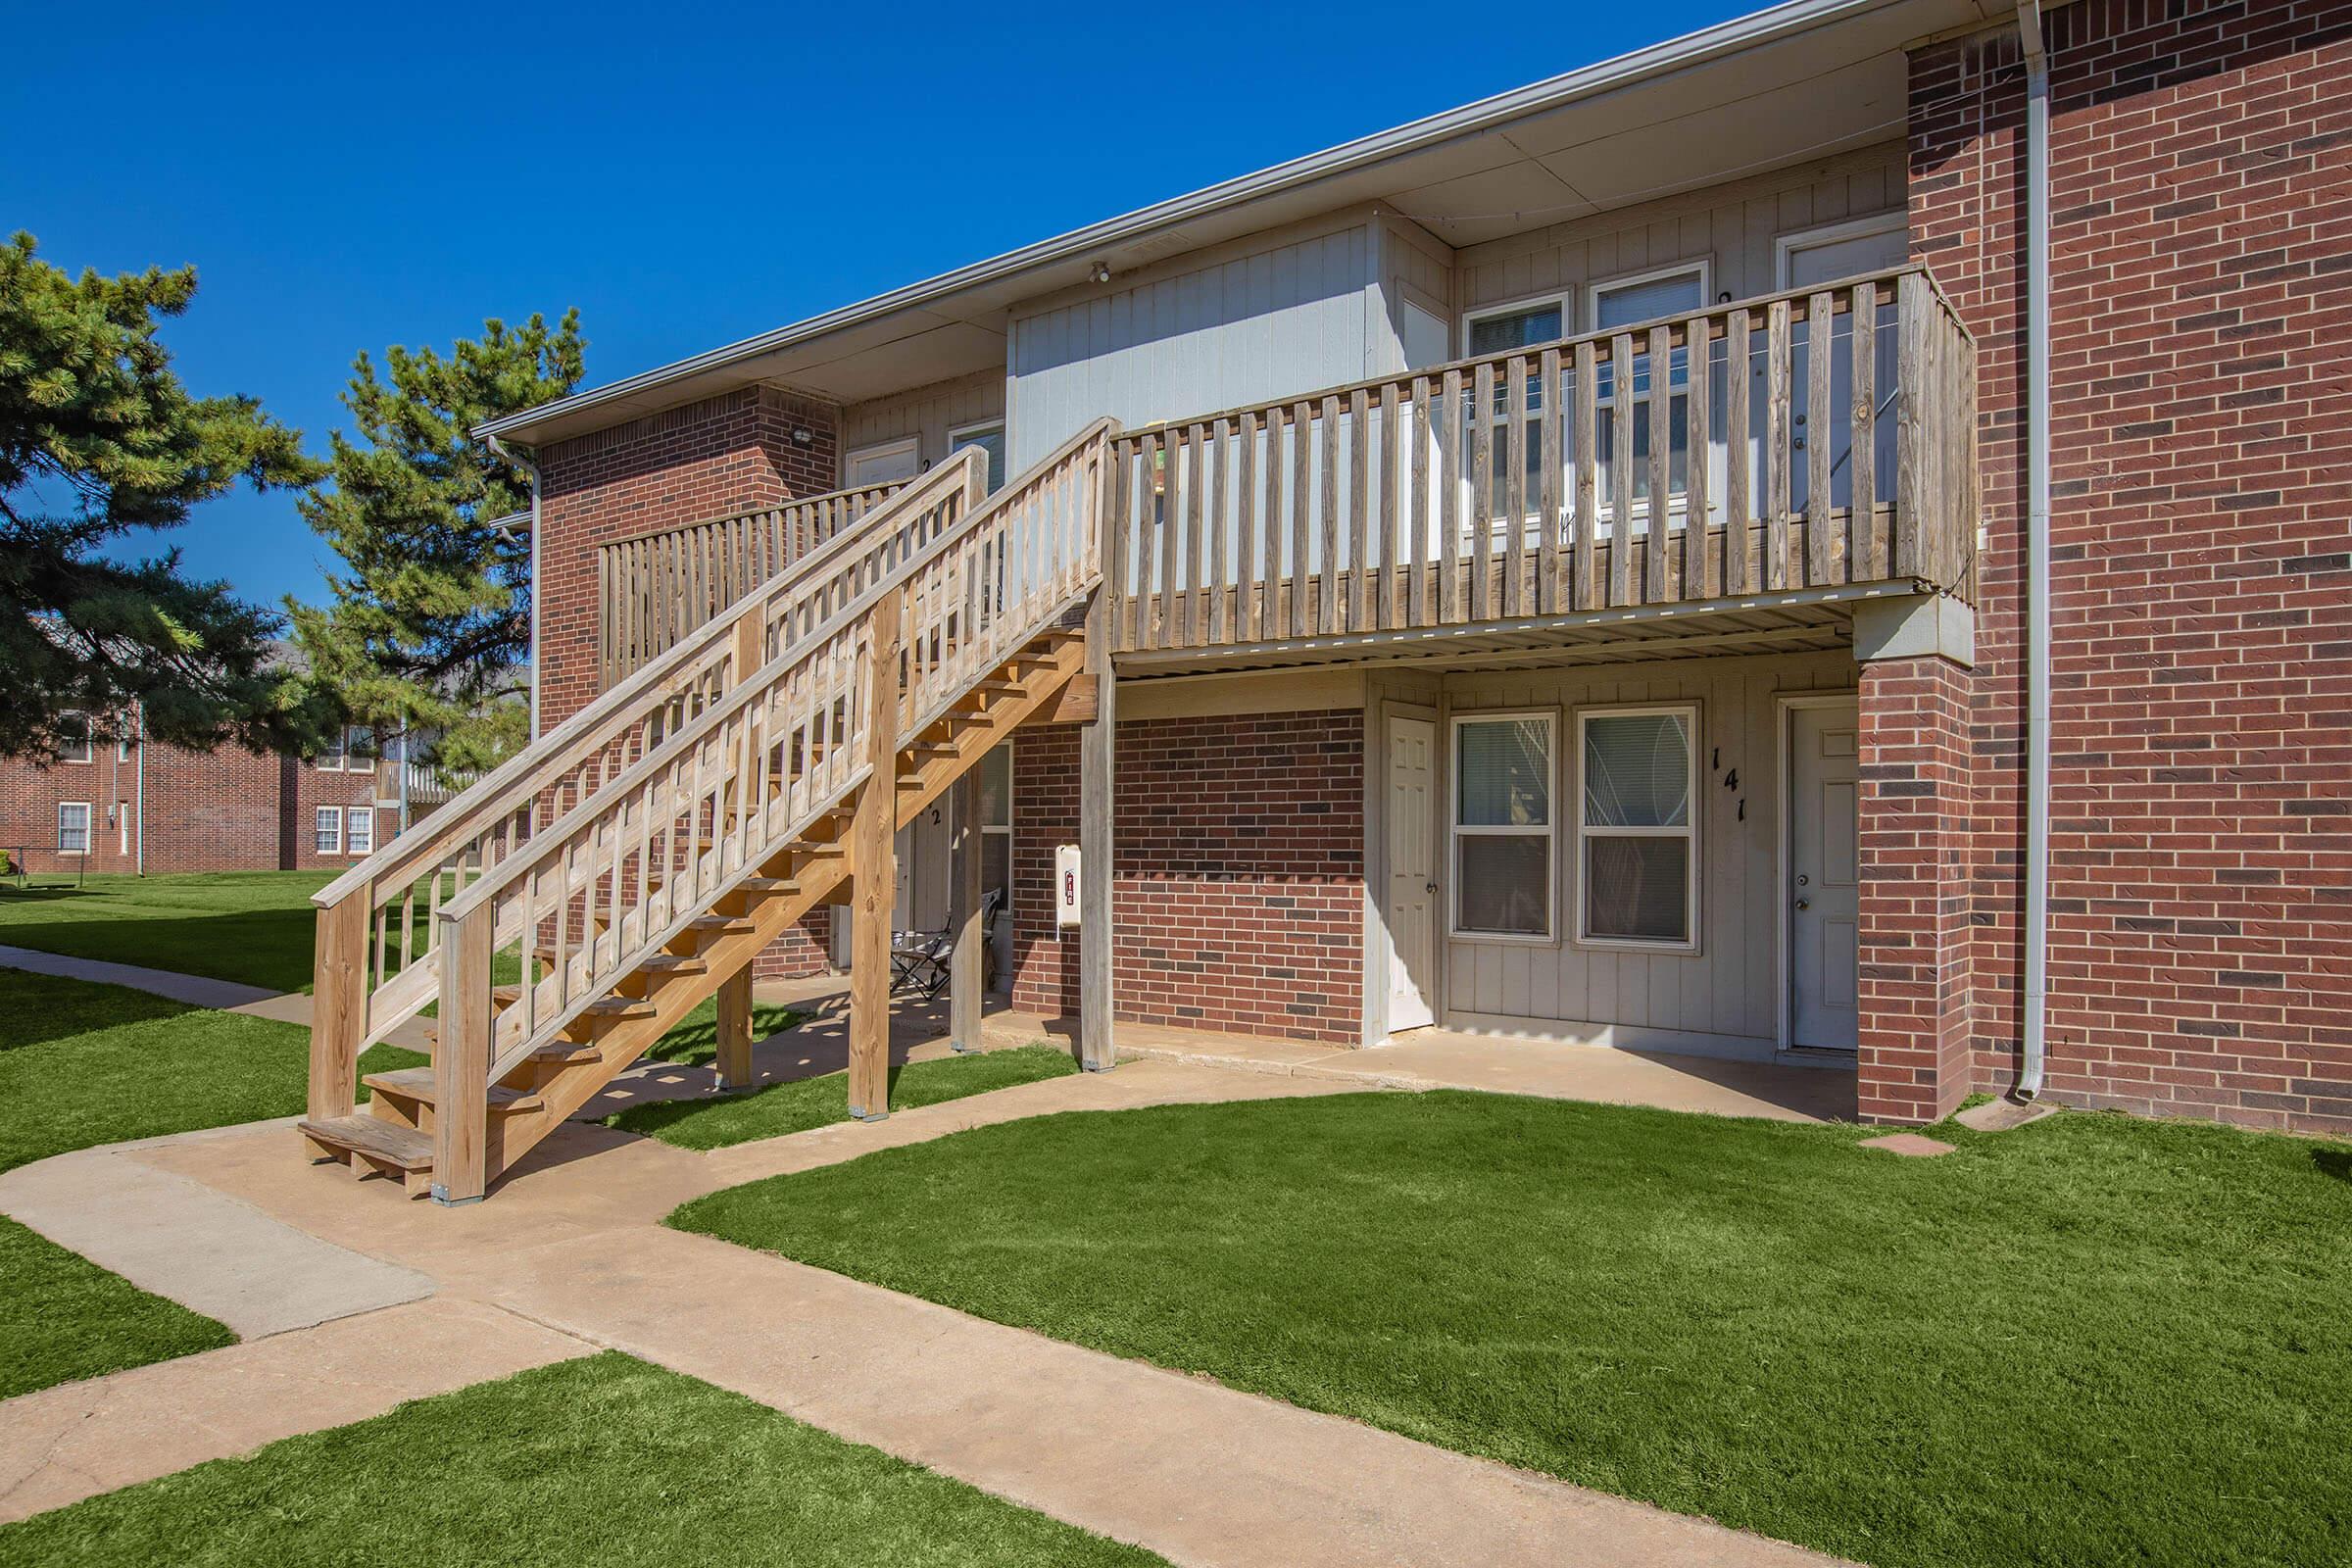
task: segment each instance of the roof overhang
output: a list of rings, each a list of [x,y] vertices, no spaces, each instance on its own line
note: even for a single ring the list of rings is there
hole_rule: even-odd
[[[769,382],[847,404],[1003,365],[1010,312],[1020,301],[1086,283],[1099,266],[1118,274],[1194,250],[1354,205],[1381,203],[1457,247],[1899,136],[1907,113],[1907,42],[2009,18],[2011,0],[1797,0],[1167,201],[696,356],[482,424],[477,432],[535,447],[752,383]]]

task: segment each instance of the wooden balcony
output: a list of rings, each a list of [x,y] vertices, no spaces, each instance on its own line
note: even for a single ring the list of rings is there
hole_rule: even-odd
[[[1114,532],[1106,571],[1120,666],[1142,672],[1288,663],[1515,657],[1532,648],[1605,660],[1838,645],[1859,597],[1943,591],[1974,601],[1978,499],[1974,341],[1925,270],[1914,267],[1125,434],[1113,442]]]

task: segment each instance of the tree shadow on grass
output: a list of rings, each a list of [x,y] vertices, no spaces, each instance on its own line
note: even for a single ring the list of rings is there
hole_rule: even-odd
[[[2321,1147],[2313,1150],[2311,1155],[2314,1166],[2323,1175],[2343,1183],[2352,1184],[2352,1149]]]

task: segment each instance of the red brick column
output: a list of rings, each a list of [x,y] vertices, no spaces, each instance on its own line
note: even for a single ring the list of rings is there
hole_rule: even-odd
[[[1971,842],[1970,670],[1937,655],[1862,662],[1859,707],[1861,724],[1858,836],[1860,884],[1858,1111],[1865,1119],[1903,1122],[1936,1121],[1954,1109],[1971,1089],[1970,846]]]

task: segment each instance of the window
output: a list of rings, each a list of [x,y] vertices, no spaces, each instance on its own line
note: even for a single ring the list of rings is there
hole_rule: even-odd
[[[845,466],[845,486],[861,487],[890,483],[912,478],[919,470],[918,443],[915,437],[909,436],[854,450],[848,454]]]
[[[126,763],[133,760],[134,742],[127,732],[117,739],[117,761]]]
[[[371,765],[377,751],[373,731],[369,726],[355,725],[346,727],[329,738],[315,764],[321,771],[367,771]]]
[[[75,710],[60,714],[58,747],[60,760],[73,763],[90,763],[93,759],[90,723],[87,714]]]
[[[1907,215],[1899,210],[1781,236],[1775,241],[1779,288],[1791,290],[1886,270],[1901,265],[1908,257]]]
[[[1011,846],[1011,743],[1007,742],[991,750],[981,760],[979,777],[982,875],[984,890],[1004,890],[1008,895]]]
[[[1500,940],[1550,941],[1553,929],[1551,898],[1554,881],[1552,790],[1554,718],[1550,712],[1483,714],[1456,718],[1453,725],[1454,807],[1452,835],[1453,931],[1455,935]]]
[[[1570,297],[1564,293],[1466,313],[1463,319],[1467,358],[1482,358],[1558,341],[1566,336],[1570,328]]]
[[[1579,713],[1581,772],[1578,869],[1579,938],[1585,942],[1689,951],[1696,946],[1696,854],[1694,818],[1697,710],[1692,704],[1669,707],[1590,710]]]
[[[90,848],[91,808],[89,803],[59,803],[57,809],[57,847],[60,854],[86,855]]]
[[[116,803],[114,816],[118,829],[118,854],[127,857],[131,852],[131,816],[129,803],[120,800]]]
[[[317,769],[323,771],[343,771],[347,763],[347,731],[337,731],[328,741],[325,748],[316,760]]]
[[[348,854],[354,857],[364,857],[373,852],[375,813],[374,808],[355,807],[346,810],[346,845]]]
[[[1891,270],[1907,258],[1906,214],[1896,211],[1780,236],[1776,242],[1778,280],[1783,289],[1792,290]],[[1852,317],[1840,312],[1831,331],[1831,398],[1827,410],[1811,408],[1812,322],[1793,322],[1791,411],[1800,439],[1828,441],[1832,450],[1830,506],[1842,509],[1853,504]],[[1879,397],[1872,428],[1876,495],[1865,499],[1892,501],[1898,421],[1890,416],[1898,389],[1897,335],[1883,313],[1877,322],[1874,381]],[[1810,511],[1811,466],[1799,456],[1791,466],[1790,510],[1801,513]]]
[[[1595,331],[1607,331],[1663,318],[1692,314],[1703,308],[1708,300],[1708,268],[1701,263],[1592,285],[1590,304]],[[1633,485],[1635,500],[1654,514],[1649,496],[1650,423],[1648,410],[1653,374],[1645,337],[1636,337],[1631,405],[1626,412],[1633,420]],[[1596,376],[1596,433],[1597,484],[1603,511],[1612,511],[1615,428],[1618,407],[1613,354],[1605,343],[1601,348]],[[1669,374],[1669,495],[1682,495],[1687,488],[1689,456],[1687,388],[1690,374],[1686,348],[1672,350]]]
[[[980,447],[987,455],[987,482],[990,493],[1000,489],[1004,484],[1006,460],[1005,427],[1002,419],[952,428],[948,434],[948,448],[951,456],[966,447]]]
[[[332,856],[341,854],[343,813],[339,807],[318,807],[315,812],[315,853],[324,856]]]

